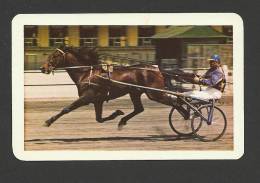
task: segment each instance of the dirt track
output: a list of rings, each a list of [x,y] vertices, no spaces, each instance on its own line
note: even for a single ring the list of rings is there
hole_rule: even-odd
[[[189,138],[180,138],[172,131],[168,123],[168,118],[170,107],[165,106],[148,100],[149,99],[143,99],[145,111],[130,120],[123,130],[118,131],[117,124],[121,116],[112,121],[100,124],[95,121],[95,115],[93,105],[80,108],[62,117],[58,120],[50,127],[42,127],[43,122],[59,111],[66,105],[72,102],[66,100],[40,101],[25,101],[25,150],[233,150],[233,109],[232,104],[226,105],[221,107],[226,113],[228,124],[227,130],[224,136],[219,140],[215,142],[202,142]],[[120,109],[126,113],[132,112],[132,106],[129,99],[118,99],[105,104],[103,112],[103,116],[107,116],[117,109]]]

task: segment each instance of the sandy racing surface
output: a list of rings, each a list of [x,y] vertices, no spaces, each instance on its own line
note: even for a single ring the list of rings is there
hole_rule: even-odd
[[[143,102],[145,111],[130,120],[126,126],[120,132],[116,127],[122,115],[113,120],[103,123],[97,123],[95,120],[94,106],[92,105],[82,107],[60,118],[51,127],[42,127],[43,122],[53,115],[57,113],[65,106],[71,103],[72,100],[55,99],[35,100],[25,100],[25,150],[233,150],[233,107],[231,102],[219,107],[226,113],[228,124],[225,135],[219,140],[215,142],[202,142],[188,137],[182,138],[176,135],[171,129],[168,123],[168,116],[170,111],[170,107],[151,101],[143,97]],[[117,109],[120,109],[126,113],[132,112],[133,108],[131,102],[127,96],[122,99],[117,99],[104,104],[103,116],[107,116]]]

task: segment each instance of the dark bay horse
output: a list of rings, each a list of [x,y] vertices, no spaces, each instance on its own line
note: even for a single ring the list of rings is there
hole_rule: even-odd
[[[95,50],[86,48],[74,48],[68,47],[66,48],[56,49],[48,58],[45,64],[42,65],[41,69],[42,73],[48,74],[52,72],[57,68],[65,68],[65,69],[77,87],[79,98],[71,104],[63,109],[57,114],[53,116],[45,122],[44,126],[49,126],[60,117],[82,106],[92,103],[94,104],[96,115],[96,121],[101,123],[110,120],[115,119],[118,115],[125,115],[121,110],[117,110],[107,117],[102,117],[102,109],[104,101],[115,99],[127,94],[129,94],[134,107],[133,112],[123,117],[118,124],[119,129],[126,125],[127,121],[136,115],[144,111],[144,109],[141,100],[141,96],[144,92],[148,97],[150,99],[166,105],[179,107],[175,99],[165,93],[150,91],[122,85],[111,82],[110,79],[132,84],[161,89],[165,89],[164,77],[157,67],[150,65],[143,64],[125,67],[114,67],[111,73],[103,70],[99,64],[98,55]],[[86,68],[67,68],[74,66],[93,66]],[[109,79],[104,79],[98,76],[104,77]]]

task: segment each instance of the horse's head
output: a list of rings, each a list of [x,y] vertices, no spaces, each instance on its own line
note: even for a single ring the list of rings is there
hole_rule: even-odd
[[[62,67],[64,67],[66,65],[67,53],[61,49],[56,49],[53,53],[48,56],[47,60],[40,68],[42,73],[48,74],[52,72],[55,68]]]
[[[80,66],[84,65],[88,66],[93,65],[97,65],[98,63],[98,55],[95,49],[91,49],[83,47],[84,48],[80,48],[64,47],[66,48],[61,48],[57,49],[51,54],[49,56],[46,62],[40,68],[42,72],[48,74],[52,72],[55,68],[73,66]]]

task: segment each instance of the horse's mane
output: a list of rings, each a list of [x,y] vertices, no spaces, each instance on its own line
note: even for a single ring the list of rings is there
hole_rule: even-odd
[[[95,49],[95,48],[82,47],[76,48],[78,47],[61,47],[62,50],[70,53],[74,55],[78,60],[81,64],[86,65],[98,65],[99,63],[99,56]]]

